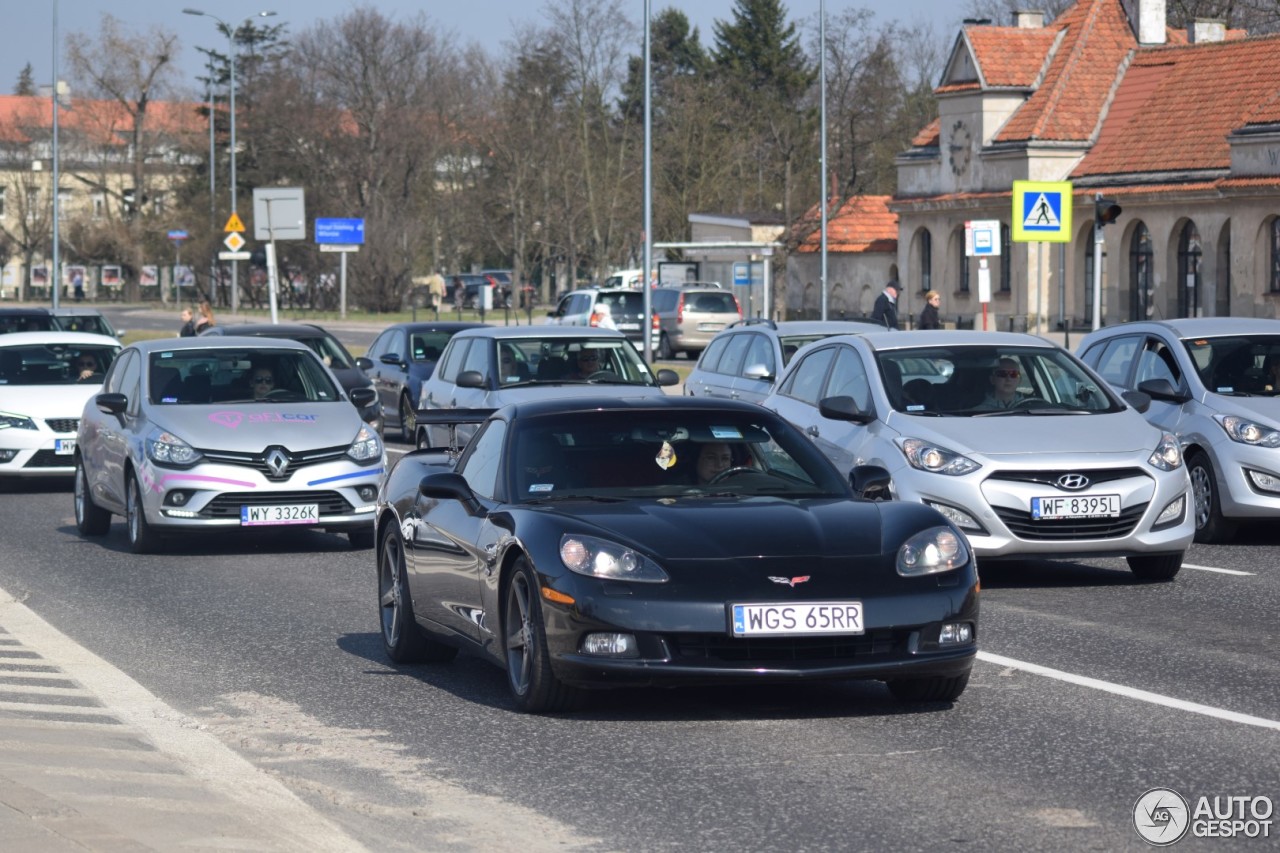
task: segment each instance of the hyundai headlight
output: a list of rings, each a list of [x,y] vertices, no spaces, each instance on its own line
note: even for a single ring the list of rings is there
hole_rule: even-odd
[[[20,429],[37,430],[38,428],[33,419],[27,416],[19,414],[6,412],[0,412],[0,429]]]
[[[382,446],[376,432],[367,425],[363,425],[348,449],[347,455],[359,463],[367,463],[379,460],[382,454]]]
[[[1175,435],[1164,433],[1159,444],[1148,459],[1148,463],[1159,470],[1168,471],[1177,470],[1182,464],[1182,456],[1179,443]]]
[[[603,579],[656,583],[667,582],[668,576],[654,561],[635,551],[622,545],[593,537],[564,534],[560,543],[560,557],[565,566],[576,573]]]
[[[964,566],[970,559],[969,549],[963,536],[948,527],[940,526],[922,531],[914,535],[899,548],[896,563],[897,572],[905,577],[918,576],[948,571]]]
[[[1220,424],[1233,441],[1250,445],[1271,448],[1280,447],[1280,431],[1273,428],[1240,417],[1229,415],[1215,415],[1214,419]]]
[[[914,438],[899,439],[900,448],[913,468],[940,474],[956,476],[967,474],[980,468],[980,464],[961,454],[940,446]]]
[[[202,459],[202,454],[180,438],[169,432],[157,428],[152,430],[145,441],[146,455],[153,462],[162,466],[183,468],[192,466]]]

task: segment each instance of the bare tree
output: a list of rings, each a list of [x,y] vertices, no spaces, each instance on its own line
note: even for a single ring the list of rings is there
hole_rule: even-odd
[[[140,35],[126,31],[115,17],[104,13],[93,38],[84,33],[71,33],[66,40],[67,57],[78,86],[94,97],[113,102],[120,111],[103,110],[104,119],[115,135],[125,140],[129,165],[130,183],[125,185],[102,182],[95,190],[115,199],[126,213],[130,238],[123,248],[133,255],[132,267],[140,266],[146,256],[144,220],[154,217],[157,209],[153,197],[163,190],[157,186],[153,161],[163,162],[165,143],[149,124],[149,114],[154,102],[172,95],[173,63],[178,47],[177,34],[155,25]],[[137,278],[131,276],[126,286],[126,298],[138,298]]]

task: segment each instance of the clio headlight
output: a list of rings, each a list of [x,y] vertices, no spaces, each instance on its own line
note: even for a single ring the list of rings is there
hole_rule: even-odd
[[[1182,457],[1178,440],[1172,434],[1164,433],[1159,444],[1148,459],[1148,463],[1159,470],[1168,471],[1176,470],[1182,463]]]
[[[957,476],[967,474],[980,468],[980,464],[965,456],[940,446],[914,438],[898,439],[898,444],[911,466],[917,469],[947,475]]]
[[[625,546],[594,537],[566,534],[561,537],[559,553],[564,566],[577,573],[603,579],[656,583],[667,582],[668,576],[654,561]]]
[[[151,431],[145,442],[146,456],[154,463],[168,467],[189,467],[195,464],[202,458],[202,454],[181,439],[169,432],[156,428]]]
[[[949,527],[939,526],[922,531],[912,536],[899,548],[896,563],[897,572],[904,576],[919,576],[952,570],[965,565],[970,559],[968,546],[964,538]]]
[[[1227,415],[1215,415],[1214,419],[1220,424],[1233,441],[1250,445],[1271,448],[1280,447],[1280,431],[1275,429],[1237,416]]]
[[[376,432],[367,425],[362,425],[346,454],[358,463],[367,463],[374,462],[380,459],[382,454],[382,446]]]
[[[20,429],[37,430],[38,428],[33,419],[27,416],[19,414],[6,412],[0,412],[0,429]]]

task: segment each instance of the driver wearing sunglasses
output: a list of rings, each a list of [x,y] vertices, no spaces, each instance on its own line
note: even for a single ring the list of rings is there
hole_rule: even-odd
[[[1003,356],[992,370],[989,379],[991,389],[977,408],[984,410],[997,410],[1014,408],[1021,402],[1032,397],[1017,391],[1021,378],[1019,363],[1013,358]]]

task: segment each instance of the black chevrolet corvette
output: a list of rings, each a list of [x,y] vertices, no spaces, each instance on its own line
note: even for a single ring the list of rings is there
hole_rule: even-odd
[[[379,600],[384,648],[394,662],[447,661],[465,647],[505,667],[515,704],[528,712],[563,710],[579,706],[587,688],[810,679],[880,679],[899,700],[952,701],[964,691],[976,652],[979,583],[976,565],[964,536],[940,514],[922,504],[862,499],[887,484],[884,469],[867,465],[843,476],[798,430],[773,413],[749,404],[676,396],[549,400],[482,413],[453,412],[454,421],[484,420],[461,455],[427,449],[405,455],[384,481],[377,512]]]

